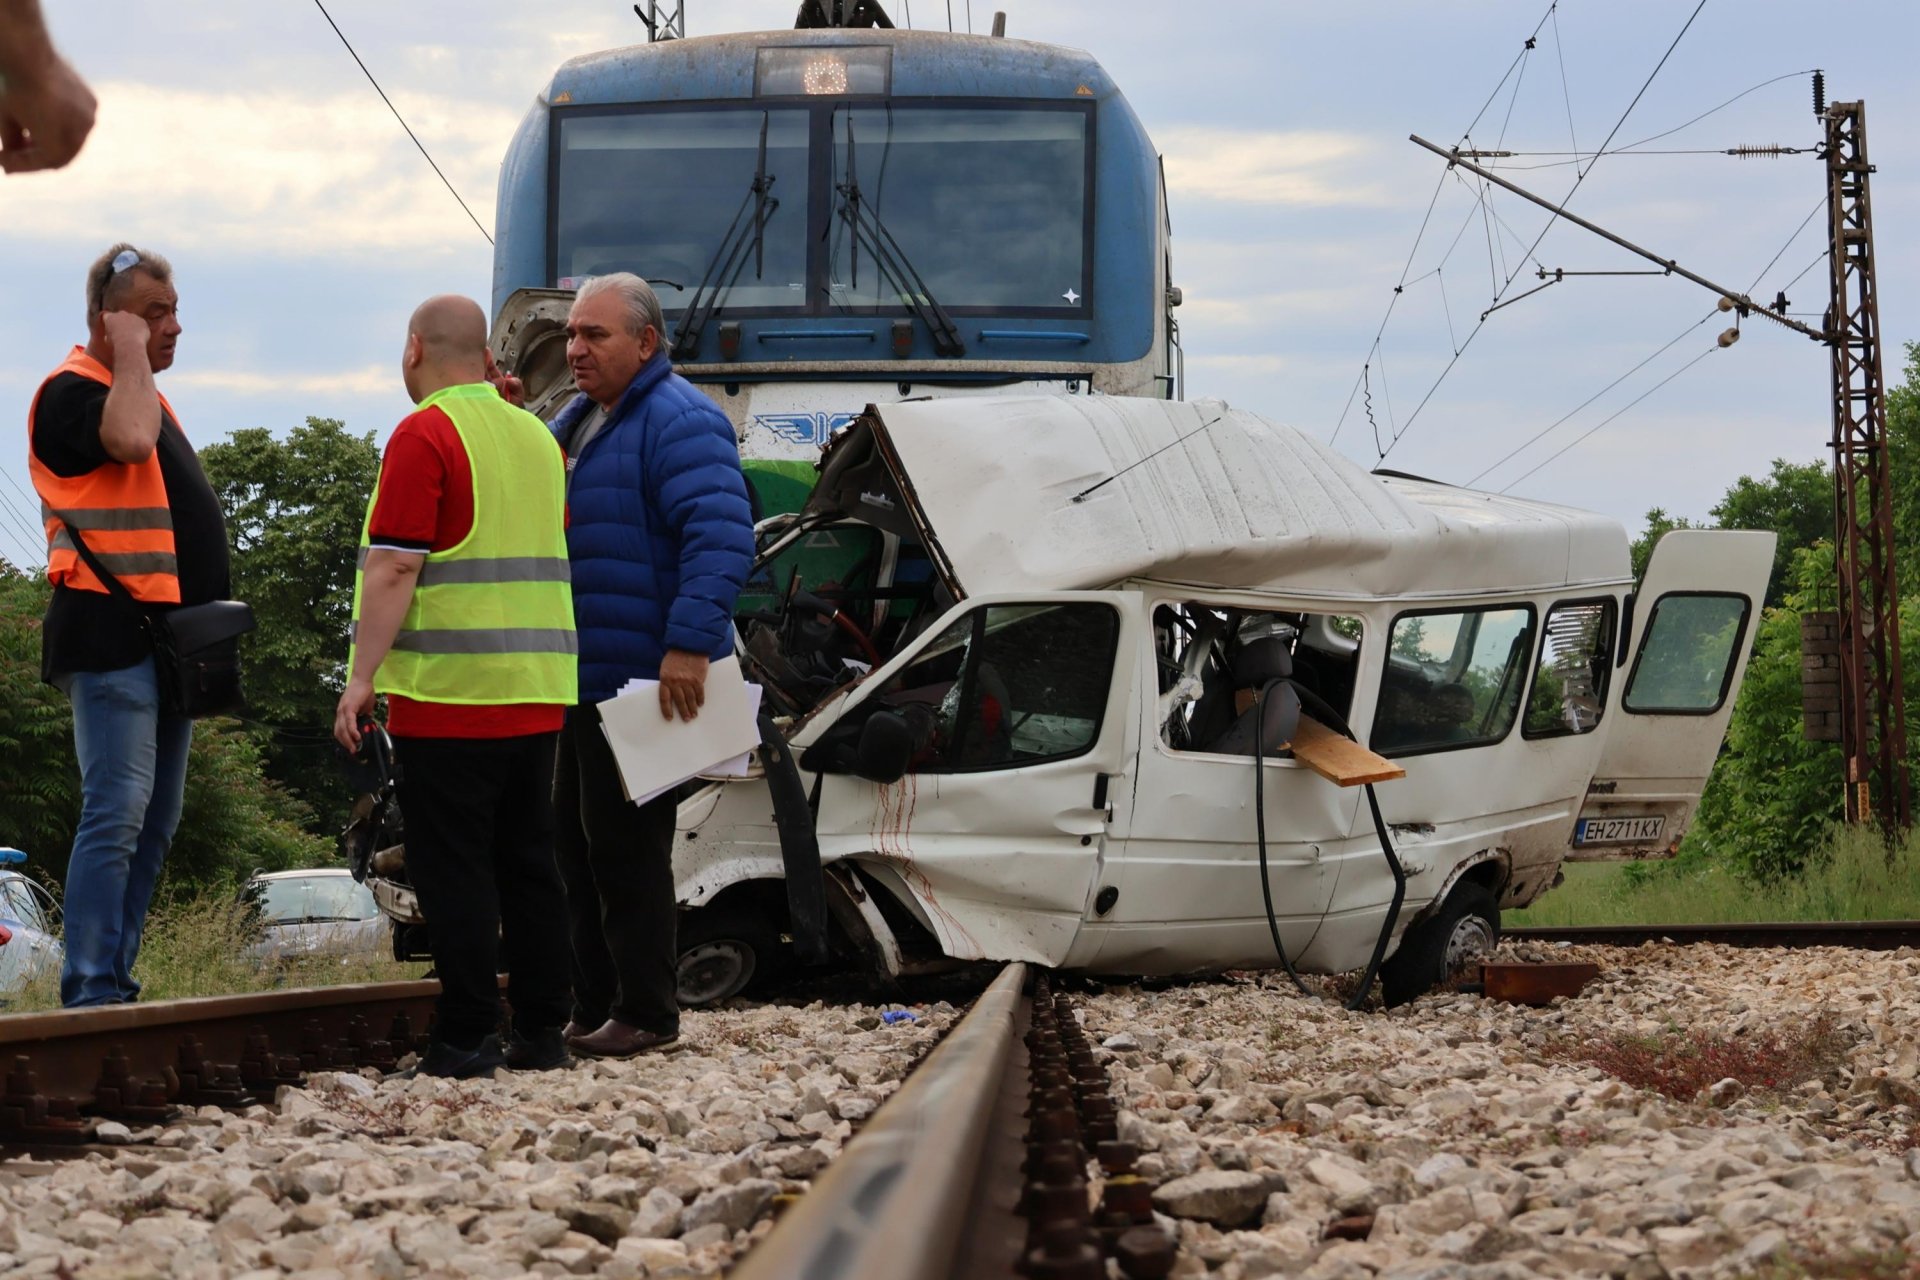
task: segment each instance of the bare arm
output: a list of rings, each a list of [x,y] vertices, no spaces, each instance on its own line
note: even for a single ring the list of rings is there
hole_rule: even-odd
[[[96,101],[76,72],[53,50],[37,0],[0,0],[0,170],[11,173],[63,167],[79,152],[95,121]]]
[[[334,737],[346,748],[357,751],[360,741],[359,718],[372,714],[374,702],[373,677],[391,649],[409,605],[425,555],[385,549],[371,549],[364,567],[354,653],[354,666],[336,711]]]
[[[129,312],[108,312],[102,317],[112,350],[113,382],[103,410],[100,433],[102,447],[111,458],[120,463],[142,463],[153,453],[162,427],[161,406],[146,347],[151,332],[147,321]]]

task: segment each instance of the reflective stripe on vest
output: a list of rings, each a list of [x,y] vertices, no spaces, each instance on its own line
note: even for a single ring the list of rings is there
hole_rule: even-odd
[[[474,524],[466,539],[453,548],[429,553],[420,568],[400,630],[375,679],[375,689],[424,701],[453,704],[574,703],[577,690],[577,655],[564,524],[564,461],[543,422],[505,402],[485,383],[446,388],[422,401],[420,408],[439,407],[451,420],[467,454],[473,477]],[[356,580],[353,635],[357,641],[371,518],[379,497],[377,488],[363,530]]]
[[[515,556],[451,561],[429,562],[423,565],[416,581],[420,587],[458,583],[503,583],[525,581],[571,581],[570,562],[564,557]],[[370,548],[363,546],[360,550],[356,567],[364,570]]]
[[[67,528],[77,529],[89,549],[108,572],[117,577],[135,599],[152,604],[180,602],[177,558],[170,509],[157,453],[138,463],[107,462],[80,476],[62,477],[45,467],[29,449],[30,472],[41,502],[41,514],[48,547],[48,578],[55,585],[100,592],[108,590],[79,555]],[[46,385],[65,372],[111,388],[112,373],[79,346],[41,385],[29,413],[29,431],[33,431]],[[161,396],[162,409],[179,424],[170,404]]]

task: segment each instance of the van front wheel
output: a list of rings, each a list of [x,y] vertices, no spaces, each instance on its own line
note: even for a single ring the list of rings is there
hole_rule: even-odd
[[[1397,953],[1382,966],[1382,994],[1389,1007],[1406,1003],[1471,969],[1492,954],[1500,934],[1499,910],[1493,892],[1476,881],[1463,881],[1450,893],[1438,911],[1409,929]]]
[[[677,923],[677,996],[682,1008],[696,1008],[718,1003],[747,989],[757,979],[771,975],[777,968],[774,954],[779,945],[778,935],[770,925],[749,909],[706,907],[682,914]]]

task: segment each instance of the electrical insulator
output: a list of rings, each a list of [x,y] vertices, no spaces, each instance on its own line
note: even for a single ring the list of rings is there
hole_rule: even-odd
[[[1732,346],[1739,340],[1740,332],[1738,326],[1722,332],[1717,341],[1720,348],[1726,348]]]
[[[1730,298],[1725,296],[1721,296],[1716,303],[1717,308],[1723,312],[1732,311],[1736,305],[1734,301]]]
[[[1826,111],[1826,97],[1824,75],[1822,70],[1814,70],[1812,80],[1813,104],[1816,118],[1824,118]]]

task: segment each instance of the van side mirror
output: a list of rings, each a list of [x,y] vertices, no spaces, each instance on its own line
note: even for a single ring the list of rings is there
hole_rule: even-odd
[[[895,783],[905,776],[922,741],[902,713],[877,707],[862,717],[835,725],[801,754],[800,767],[809,772],[855,776],[882,784]]]
[[[877,711],[866,720],[861,730],[852,771],[858,777],[881,784],[891,784],[903,778],[910,768],[915,748],[914,734],[903,717],[891,711]]]

